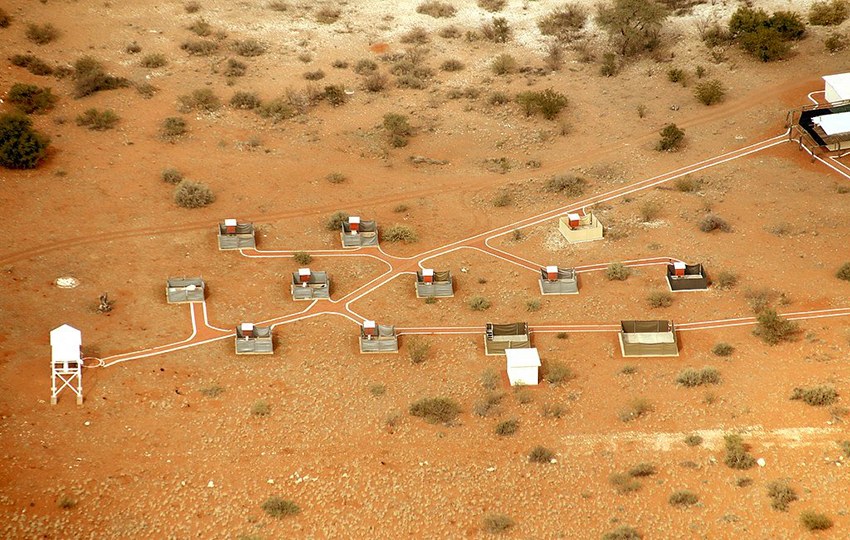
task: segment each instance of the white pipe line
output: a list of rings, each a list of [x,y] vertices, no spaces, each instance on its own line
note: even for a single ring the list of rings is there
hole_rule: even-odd
[[[822,91],[816,91],[809,93],[807,97],[813,102],[813,104],[817,105],[820,103],[812,97],[815,94],[825,94],[825,90],[820,90]]]
[[[315,299],[304,309],[302,311],[293,313],[278,317],[274,317],[261,322],[257,323],[259,325],[268,324],[278,319],[285,319],[290,317],[294,317],[305,313],[311,309],[319,300]]]
[[[538,270],[544,266],[546,266],[535,262],[505,251],[490,245],[490,239],[485,239],[485,244],[488,248],[508,256],[513,257],[529,264],[536,270]]]
[[[204,322],[207,327],[215,330],[224,331],[228,331],[228,330],[220,328],[213,326],[209,323],[208,317],[207,306],[205,300],[202,304],[203,306],[203,310]]]
[[[131,360],[135,360],[167,353],[190,348],[232,337],[232,333],[231,335],[225,335],[207,339],[171,348],[167,350],[158,351],[119,359],[108,363],[104,363],[101,367],[109,367],[116,364]]]
[[[349,305],[378,288],[391,281],[397,277],[404,274],[411,274],[411,272],[398,272],[389,278],[379,283],[370,289],[350,300],[345,304],[344,308],[349,311]],[[341,299],[338,302],[343,300],[369,286],[370,284],[392,272],[392,269],[386,273],[373,280],[345,296]]]

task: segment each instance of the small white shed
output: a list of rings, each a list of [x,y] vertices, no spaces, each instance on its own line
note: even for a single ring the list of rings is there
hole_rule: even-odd
[[[825,98],[828,102],[833,103],[845,100],[850,99],[850,73],[844,73],[842,74],[838,74],[823,76],[823,78],[825,85]]]
[[[81,354],[80,350],[81,344],[81,332],[67,324],[63,324],[50,332],[50,342],[52,350],[52,359],[53,363],[79,362],[81,358]]]
[[[522,385],[538,385],[539,381],[539,369],[541,365],[540,357],[536,348],[522,348],[518,349],[506,349],[505,352],[507,359],[507,370],[509,381],[511,386]]]

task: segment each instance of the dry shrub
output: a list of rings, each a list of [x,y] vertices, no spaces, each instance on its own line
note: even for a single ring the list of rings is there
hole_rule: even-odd
[[[233,107],[239,109],[253,110],[261,106],[262,102],[258,95],[254,92],[238,91],[233,95],[229,101],[229,104]]]
[[[692,447],[698,446],[703,443],[703,438],[696,434],[692,434],[684,437],[684,442],[687,446]]]
[[[833,521],[827,515],[809,510],[806,510],[800,513],[800,521],[803,527],[810,531],[829,530],[833,525]]]
[[[31,23],[26,26],[25,36],[28,40],[39,45],[45,45],[57,39],[60,35],[59,30],[50,23],[46,23],[41,25]]]
[[[331,215],[326,224],[326,229],[330,231],[341,231],[342,225],[347,222],[349,217],[350,217],[348,213],[339,211]]]
[[[848,46],[848,38],[844,35],[837,32],[832,32],[824,41],[824,47],[828,52],[833,53],[845,50]]]
[[[161,125],[160,130],[162,137],[166,139],[172,139],[178,137],[187,133],[187,125],[184,119],[179,117],[169,117],[164,119]]]
[[[481,8],[489,12],[493,13],[501,11],[505,6],[507,4],[507,0],[478,0],[477,5]]]
[[[609,265],[606,270],[606,279],[614,281],[623,281],[627,279],[631,271],[623,264],[618,262]]]
[[[455,39],[461,36],[461,31],[456,27],[451,25],[441,29],[438,33],[439,36],[446,39]]]
[[[305,72],[303,75],[304,79],[312,81],[320,80],[325,77],[325,72],[320,69],[318,70]]]
[[[724,232],[731,232],[731,227],[726,220],[715,214],[709,213],[702,218],[699,224],[699,229],[703,232],[709,233],[718,230]]]
[[[191,1],[184,4],[184,10],[190,14],[198,12],[201,8],[201,4],[196,1]]]
[[[516,71],[518,64],[515,58],[509,54],[505,53],[502,53],[493,60],[491,64],[491,70],[496,75],[505,75],[510,74]]]
[[[461,413],[462,409],[456,402],[449,398],[422,398],[413,403],[409,409],[409,413],[413,416],[425,419],[429,423],[436,424],[440,423],[444,424],[452,421]]]
[[[461,61],[454,59],[449,59],[441,63],[440,68],[443,71],[450,72],[454,72],[463,70],[465,66]]]
[[[310,254],[304,251],[297,251],[293,253],[293,258],[297,264],[302,265],[302,266],[307,265],[312,262],[313,258]]]
[[[480,296],[475,296],[469,299],[468,304],[471,310],[476,311],[484,311],[490,307],[490,302],[487,298]]]
[[[247,70],[247,65],[243,62],[232,58],[228,59],[223,70],[223,74],[227,77],[239,77],[244,76]]]
[[[178,206],[191,209],[205,207],[215,201],[215,196],[212,192],[209,187],[201,183],[185,179],[176,186],[174,193],[174,201]]]
[[[12,17],[0,6],[0,28],[5,28],[9,27],[12,21]]]
[[[660,139],[655,149],[659,151],[673,152],[679,150],[682,146],[684,142],[684,131],[677,127],[675,124],[671,123],[666,125],[660,132]]]
[[[833,387],[827,386],[817,386],[809,388],[802,388],[798,387],[793,389],[790,400],[800,400],[809,405],[814,406],[825,406],[833,404],[838,398],[838,393]]]
[[[480,28],[481,35],[486,39],[495,43],[506,43],[511,39],[512,31],[506,18],[502,17],[495,17],[489,22],[484,22]]]
[[[185,113],[193,110],[205,112],[211,112],[217,110],[221,104],[218,97],[215,94],[212,89],[206,88],[194,89],[190,94],[178,96],[178,111]]]
[[[699,370],[692,368],[687,368],[680,372],[676,379],[677,383],[686,387],[693,387],[711,384],[719,384],[721,381],[720,373],[716,368],[710,367],[705,367]]]
[[[293,501],[285,500],[279,497],[269,497],[262,505],[263,512],[272,517],[281,518],[292,516],[298,514],[301,510],[299,506],[295,503]]]
[[[385,74],[378,72],[374,72],[363,78],[363,83],[364,87],[367,91],[375,93],[383,91],[386,87],[388,83],[388,78]]]
[[[543,378],[550,384],[555,385],[574,380],[577,376],[573,369],[568,366],[563,362],[559,360],[546,361]]]
[[[725,357],[731,356],[734,351],[734,347],[729,344],[724,342],[720,342],[715,345],[712,349],[712,353],[716,355],[716,356]]]
[[[298,111],[290,102],[287,98],[279,97],[262,104],[254,110],[261,117],[265,119],[270,119],[276,123],[293,117],[297,115]]]
[[[725,91],[722,84],[719,80],[714,79],[700,83],[696,86],[695,93],[696,98],[703,104],[709,106],[723,101],[725,95]]]
[[[87,109],[84,113],[77,116],[76,121],[77,125],[86,127],[90,130],[103,131],[111,129],[117,125],[119,118],[117,114],[113,111],[108,109],[101,111],[95,108]]]
[[[243,40],[237,40],[233,45],[234,51],[238,54],[245,57],[254,57],[262,55],[266,52],[266,46],[255,39],[250,38]]]
[[[58,97],[54,95],[49,87],[39,87],[34,85],[15,83],[7,93],[7,99],[19,109],[25,113],[30,114],[34,113],[39,114],[44,114],[50,110],[53,109]]]
[[[516,419],[510,419],[498,423],[494,429],[495,434],[499,436],[510,436],[516,433],[518,429],[519,425],[519,421]]]
[[[416,27],[400,36],[400,42],[407,44],[416,44],[420,45],[427,44],[430,40],[428,33],[423,27]]]
[[[367,59],[361,59],[354,64],[353,69],[354,72],[360,75],[366,75],[370,74],[374,72],[378,69],[378,65],[374,61]]]
[[[618,528],[603,535],[602,540],[643,540],[643,535],[638,530],[630,526],[624,525],[618,526]]]
[[[575,35],[575,33],[584,27],[588,16],[586,9],[581,5],[573,3],[567,3],[560,7],[553,10],[538,20],[537,24],[538,28],[543,35],[553,36],[562,39],[568,39]]]
[[[637,398],[630,401],[626,409],[621,410],[618,414],[618,416],[622,422],[629,422],[642,417],[653,410],[652,406],[646,398]]]
[[[836,272],[836,277],[841,280],[850,281],[850,261],[842,265]]]
[[[161,53],[152,53],[144,56],[140,61],[140,66],[146,68],[157,68],[165,66],[168,62],[166,56]]]
[[[196,56],[207,56],[211,55],[217,51],[219,47],[218,43],[210,40],[192,39],[184,41],[181,45],[180,48],[188,53],[188,54]]]
[[[436,18],[444,18],[453,17],[456,12],[456,8],[451,4],[437,0],[427,0],[419,5],[416,9],[417,13],[427,15]]]
[[[670,292],[664,291],[653,291],[648,294],[647,299],[650,307],[655,308],[665,308],[671,306],[673,302],[673,296]]]
[[[285,2],[278,0],[274,0],[276,1],[270,2],[267,6],[267,8],[273,11],[281,12],[285,12],[289,9],[289,5]]]
[[[169,184],[175,185],[179,183],[183,178],[182,174],[178,170],[174,168],[163,169],[160,176],[161,180]]]
[[[846,0],[825,0],[812,3],[810,7],[808,18],[810,24],[818,26],[831,26],[840,25],[848,16],[848,5]]]
[[[625,473],[616,473],[609,476],[609,481],[614,488],[620,493],[629,493],[637,491],[642,487],[642,484],[630,475]]]
[[[10,61],[12,65],[25,68],[32,74],[41,76],[44,75],[49,75],[53,73],[53,68],[36,56],[29,54],[23,55],[19,54],[11,56]]]
[[[415,338],[408,343],[408,351],[411,362],[415,364],[419,364],[425,361],[429,354],[431,349],[431,343]]]
[[[320,9],[316,14],[316,21],[322,24],[332,24],[340,18],[341,14],[341,10],[335,8],[327,7],[327,6]]]
[[[752,333],[767,343],[773,345],[777,344],[784,341],[793,341],[799,331],[799,325],[778,315],[775,310],[767,308],[757,315],[757,327]]]
[[[122,88],[130,86],[130,82],[126,79],[122,77],[116,77],[106,73],[102,64],[97,60],[90,56],[86,56],[77,60],[74,64],[74,75],[75,97],[78,98],[84,97],[100,91]]]
[[[716,288],[723,290],[727,290],[733,288],[737,284],[738,280],[738,276],[735,272],[727,270],[722,270],[717,274],[717,278],[714,284]]]
[[[538,445],[529,452],[528,458],[529,462],[534,463],[539,463],[543,464],[547,463],[551,463],[555,456],[554,452],[543,446]]]
[[[208,36],[212,34],[212,26],[202,18],[200,18],[186,28],[199,36],[204,37]]]
[[[670,495],[668,501],[671,506],[690,506],[696,504],[699,500],[698,495],[691,491],[687,490],[679,490]]]
[[[393,224],[382,233],[382,240],[394,243],[396,242],[411,243],[418,241],[418,235],[410,226],[403,224]]]
[[[751,468],[756,465],[756,460],[748,453],[744,445],[743,440],[740,435],[734,434],[728,434],[724,436],[725,448],[724,463],[730,468],[740,470],[746,470]]]
[[[548,120],[551,120],[557,117],[561,110],[567,106],[569,102],[565,95],[550,88],[539,91],[528,91],[517,94],[516,100],[527,117],[539,112]]]
[[[794,501],[798,500],[798,496],[795,490],[784,480],[776,480],[767,484],[767,494],[771,501],[771,507],[775,510],[787,512],[789,508],[789,504]]]
[[[508,516],[500,514],[489,514],[482,520],[482,527],[485,532],[489,534],[501,534],[506,532],[514,526],[515,524],[514,520]]]

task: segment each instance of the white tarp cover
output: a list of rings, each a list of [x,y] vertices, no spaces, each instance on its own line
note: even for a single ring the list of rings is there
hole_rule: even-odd
[[[519,349],[506,349],[505,353],[507,357],[507,365],[508,369],[528,367],[540,367],[541,363],[537,348],[523,348]]]
[[[811,120],[823,129],[826,134],[831,136],[841,134],[850,133],[850,112],[845,112],[836,114],[817,116]]]
[[[627,333],[623,335],[623,338],[626,343],[639,344],[673,343],[675,340],[672,332],[648,332],[646,333]]]

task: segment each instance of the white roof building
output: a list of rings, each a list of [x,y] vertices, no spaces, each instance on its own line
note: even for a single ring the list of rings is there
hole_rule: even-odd
[[[519,349],[506,349],[507,367],[508,376],[511,386],[522,385],[537,385],[539,382],[539,370],[541,363],[537,348],[521,348]]]
[[[52,360],[54,363],[58,362],[79,361],[81,358],[80,346],[81,348],[81,332],[66,323],[50,332],[50,342],[52,350]]]
[[[850,73],[844,73],[842,74],[838,74],[823,76],[823,78],[825,85],[825,98],[828,102],[833,103],[844,100],[850,99]]]

